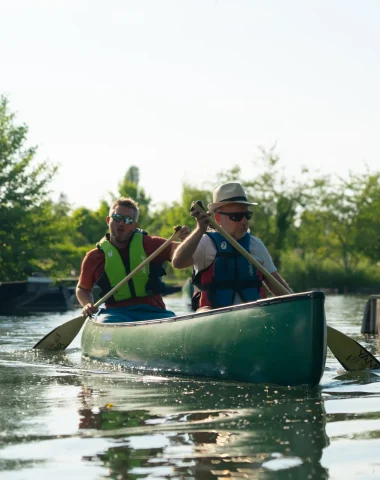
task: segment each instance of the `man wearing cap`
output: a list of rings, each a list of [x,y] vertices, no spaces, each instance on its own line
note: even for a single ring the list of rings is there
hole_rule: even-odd
[[[216,188],[213,193],[213,202],[208,205],[209,212],[201,212],[194,210],[190,213],[196,218],[197,224],[194,230],[175,251],[172,261],[173,267],[181,269],[193,266],[192,282],[199,291],[196,296],[197,302],[193,302],[193,308],[201,310],[223,307],[256,300],[266,296],[262,283],[263,279],[262,274],[218,232],[209,229],[209,216],[213,214],[216,222],[258,261],[273,277],[290,291],[292,290],[278,272],[267,249],[261,240],[250,233],[248,223],[252,216],[249,206],[258,204],[248,201],[246,194],[239,182],[229,182]],[[274,295],[283,294],[270,279],[265,279],[265,284]]]

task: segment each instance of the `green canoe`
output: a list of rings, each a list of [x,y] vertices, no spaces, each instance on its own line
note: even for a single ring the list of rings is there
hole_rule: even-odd
[[[324,370],[326,354],[326,325],[324,307],[324,294],[320,292],[305,292],[281,297],[276,297],[200,313],[193,313],[165,319],[132,323],[98,323],[92,320],[86,322],[82,336],[82,351],[84,355],[101,360],[121,359],[126,366],[150,371],[186,375],[218,378],[235,381],[284,385],[318,385]]]

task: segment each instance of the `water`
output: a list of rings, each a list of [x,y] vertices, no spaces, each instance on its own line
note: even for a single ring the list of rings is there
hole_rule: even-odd
[[[137,478],[193,479],[243,478],[258,479],[380,479],[380,372],[346,373],[330,352],[321,384],[316,388],[289,388],[157,375],[130,372],[119,365],[112,366],[82,358],[79,334],[64,354],[53,355],[31,350],[33,345],[56,326],[79,315],[81,311],[73,311],[63,314],[44,314],[27,317],[0,317],[0,477],[11,480],[38,479],[51,475],[56,479],[132,479]],[[326,309],[328,323],[359,341],[374,354],[379,355],[378,337],[365,338],[359,333],[366,297],[327,296]],[[166,297],[167,308],[181,314],[189,310],[181,296]]]

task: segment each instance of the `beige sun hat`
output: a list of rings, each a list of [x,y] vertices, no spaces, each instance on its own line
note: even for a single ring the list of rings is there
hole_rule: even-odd
[[[234,182],[230,182],[217,187],[213,192],[213,203],[208,204],[208,211],[214,212],[218,208],[229,203],[237,203],[249,205],[257,205],[257,203],[249,202],[246,196],[246,194],[240,183]]]

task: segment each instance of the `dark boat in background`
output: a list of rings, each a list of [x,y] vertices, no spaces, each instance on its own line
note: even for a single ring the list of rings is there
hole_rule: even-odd
[[[66,278],[62,278],[55,280],[39,273],[35,273],[23,280],[19,281],[0,282],[0,315],[24,315],[43,312],[63,312],[80,307],[76,297],[75,289],[78,279],[74,277]],[[163,295],[168,295],[182,291],[182,286],[168,284]],[[99,299],[100,291],[99,287],[95,285],[93,291],[95,301]]]
[[[54,280],[50,278],[40,275],[33,275],[21,281],[0,282],[0,314],[22,315],[41,312],[64,312],[73,308],[72,293],[70,288],[62,285],[54,285]]]

